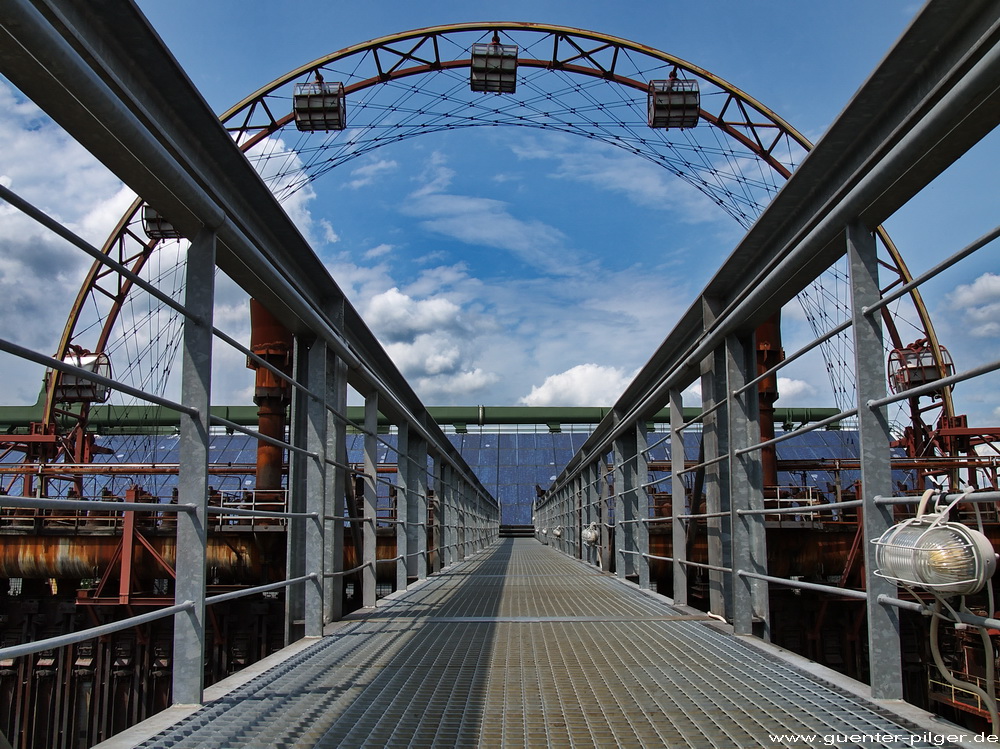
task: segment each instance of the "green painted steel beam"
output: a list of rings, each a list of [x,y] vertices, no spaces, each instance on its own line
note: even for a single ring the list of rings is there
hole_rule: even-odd
[[[480,426],[546,425],[551,432],[563,425],[597,425],[611,410],[606,407],[461,406],[433,406],[426,409],[437,424],[454,426],[459,433]],[[88,423],[94,433],[171,432],[179,426],[179,413],[168,408],[143,404],[130,406],[112,405],[96,405],[91,407]],[[0,406],[0,432],[15,434],[27,432],[31,423],[41,421],[44,393],[36,404],[28,406]],[[821,420],[837,414],[837,410],[830,408],[779,408],[774,412],[777,424],[802,424]],[[213,406],[212,416],[218,416],[243,426],[254,426],[257,422],[257,406]],[[364,406],[349,406],[346,415],[351,422],[362,424],[364,416]],[[684,413],[685,422],[697,418],[700,411],[696,408],[685,408]],[[669,412],[663,409],[652,421],[659,423],[669,423]],[[388,428],[390,420],[380,414],[379,426]],[[64,416],[63,427],[71,425],[68,418]]]

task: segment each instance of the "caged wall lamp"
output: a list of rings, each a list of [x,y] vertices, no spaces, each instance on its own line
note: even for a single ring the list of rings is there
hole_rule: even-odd
[[[935,491],[930,490],[922,497],[916,517],[894,525],[873,542],[876,546],[876,574],[905,586],[920,587],[939,594],[949,595],[970,595],[980,591],[996,570],[997,556],[990,541],[985,535],[962,524],[948,521],[948,508],[924,515],[928,499]]]

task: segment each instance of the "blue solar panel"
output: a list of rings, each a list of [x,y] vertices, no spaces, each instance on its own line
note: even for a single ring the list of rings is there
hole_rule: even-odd
[[[448,436],[482,483],[504,506],[504,522],[530,522],[530,507],[536,495],[535,486],[547,488],[590,435],[581,432],[551,433],[505,433],[456,434]],[[856,461],[859,453],[857,432],[816,430],[776,444],[778,460],[812,462],[839,459]],[[97,444],[110,452],[95,456],[95,463],[138,461],[166,464],[177,462],[179,441],[176,435],[99,436]],[[827,470],[821,464],[804,470],[781,471],[777,482],[789,491],[805,486],[832,501],[837,493],[853,495],[860,473],[857,469]],[[163,476],[120,476],[87,478],[86,495],[96,496],[105,489],[121,497],[134,483],[158,497],[168,497],[176,483],[176,475]],[[210,460],[216,464],[255,464],[258,441],[249,435],[214,435],[210,445]],[[397,460],[395,435],[380,435],[377,450],[379,463],[395,464]],[[213,487],[222,490],[238,490],[246,480],[253,484],[252,473],[248,476],[212,476]],[[364,435],[350,433],[346,438],[349,462],[363,462]],[[689,430],[684,436],[684,453],[687,460],[698,460],[701,441],[700,432]],[[667,440],[651,449],[650,459],[660,461],[670,459],[672,443]],[[379,506],[384,512],[389,506],[388,486],[380,480],[378,486]],[[912,489],[915,477],[904,471],[893,471],[893,480]],[[667,435],[663,431],[653,431],[646,436],[649,444],[660,442]],[[655,491],[671,491],[671,481],[656,483]],[[650,472],[649,481],[669,475],[664,472]],[[687,474],[684,482],[690,487],[695,474]],[[383,475],[379,478],[395,483],[395,476]]]

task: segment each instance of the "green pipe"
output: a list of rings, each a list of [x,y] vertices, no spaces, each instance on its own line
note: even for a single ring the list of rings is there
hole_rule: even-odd
[[[432,406],[427,409],[438,424],[455,426],[460,432],[471,427],[490,425],[548,425],[551,431],[558,431],[559,425],[598,424],[609,412],[611,408],[599,407],[463,406]],[[96,405],[91,407],[89,423],[91,430],[96,432],[137,430],[168,431],[179,428],[179,413],[161,406],[143,405]],[[0,430],[9,434],[26,433],[31,423],[41,421],[46,393],[42,392],[36,404],[29,406],[0,406]],[[775,424],[802,424],[831,417],[839,413],[835,408],[777,408],[775,412]],[[243,426],[253,427],[257,422],[257,406],[213,406],[211,413]],[[356,424],[364,421],[364,406],[348,406],[347,417]],[[700,412],[698,408],[684,408],[684,421],[695,419]],[[658,423],[669,423],[669,409],[664,409],[652,420]],[[388,420],[380,415],[379,427],[390,427]],[[69,418],[62,417],[62,427],[69,427]]]

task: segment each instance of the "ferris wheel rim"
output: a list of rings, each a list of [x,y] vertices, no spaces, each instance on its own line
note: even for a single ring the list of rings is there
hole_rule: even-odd
[[[517,22],[488,22],[439,25],[395,33],[350,46],[303,64],[256,90],[220,115],[220,122],[231,131],[240,129],[231,126],[241,113],[247,113],[246,123],[250,122],[250,110],[266,100],[267,96],[305,75],[313,74],[321,68],[354,55],[389,49],[389,45],[419,40],[409,53],[391,50],[403,61],[425,42],[432,41],[436,51],[439,37],[449,34],[473,32],[531,32],[553,36],[557,47],[560,39],[581,39],[604,45],[643,54],[710,82],[730,96],[719,113],[702,110],[699,117],[737,141],[784,178],[790,174],[771,153],[777,139],[767,144],[754,125],[750,110],[769,119],[765,127],[778,129],[778,137],[788,137],[805,151],[812,150],[811,142],[768,107],[719,76],[684,59],[651,47],[612,35],[566,26]],[[408,67],[401,65],[351,85],[353,91],[419,74],[469,67],[469,60],[429,60],[413,57],[423,64]],[[556,62],[539,58],[526,58],[518,62],[526,67],[556,69],[566,73],[605,78],[612,83],[643,90],[645,83],[630,79],[615,72],[564,60]],[[60,341],[59,356],[63,355],[74,342],[75,330],[84,299],[92,292],[95,274],[92,270],[78,295]],[[263,139],[289,125],[292,114],[272,118],[269,127],[260,129],[237,145],[246,152]],[[141,209],[143,202],[140,197],[129,208],[104,246],[104,253],[110,253]],[[878,228],[901,280],[905,283],[912,279],[902,257],[883,228]],[[933,324],[917,292],[912,297],[926,336],[939,351]],[[120,307],[116,305],[107,319],[99,341],[102,346],[106,343]],[[156,249],[157,241],[151,241],[145,254],[137,259],[136,273]],[[742,120],[727,120],[725,115],[731,105],[745,115]],[[51,386],[46,403],[46,415],[51,414],[54,406]],[[579,53],[574,59],[584,59],[595,54],[577,45]],[[952,410],[949,398],[945,405],[947,413]],[[898,336],[890,325],[890,335]]]

